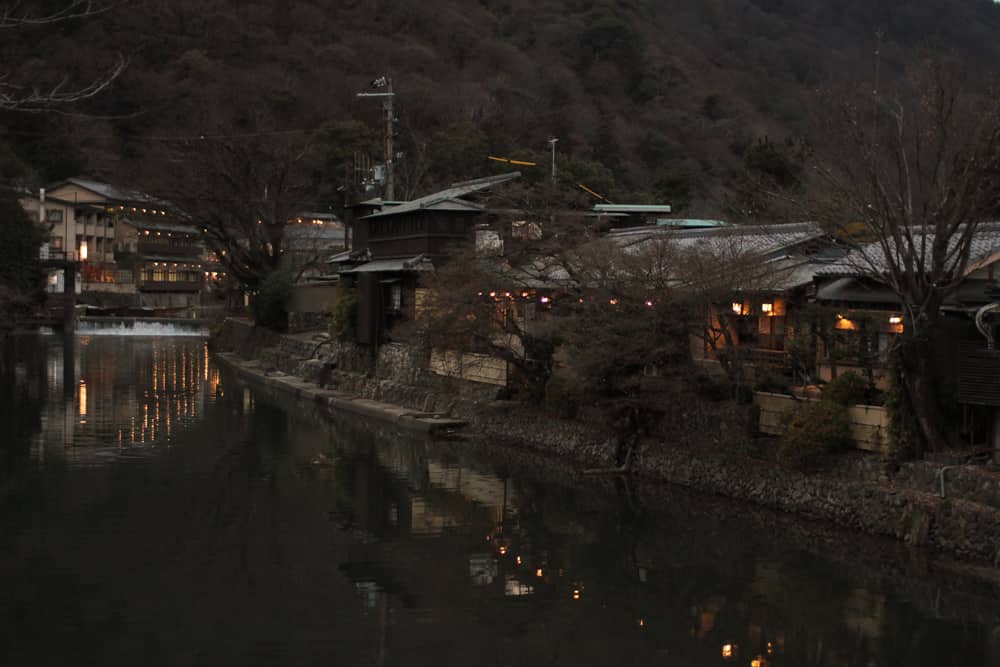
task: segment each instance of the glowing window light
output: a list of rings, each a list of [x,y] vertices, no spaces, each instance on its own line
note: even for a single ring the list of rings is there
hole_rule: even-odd
[[[578,601],[581,597],[581,593],[579,589],[574,589],[572,596],[574,600]]]
[[[732,302],[731,307],[734,314],[741,315],[743,311],[743,307],[742,303],[738,302]]]
[[[80,417],[85,417],[88,412],[88,407],[87,386],[85,381],[81,379],[79,386],[79,413]]]
[[[762,312],[769,314],[773,314],[773,304],[771,303],[762,303],[761,308]]]
[[[730,643],[726,643],[721,648],[721,658],[728,660],[733,658],[735,654],[735,646]]]
[[[653,301],[651,300],[646,300],[645,303],[646,306],[652,308],[654,305]]]
[[[609,299],[609,304],[612,305],[618,305],[618,301],[619,302],[617,298],[613,298]]]
[[[540,302],[544,304],[547,304],[551,302],[551,298],[547,297],[544,296],[540,298]]]
[[[903,320],[904,319],[900,316],[890,316],[889,319],[889,323],[893,325],[897,325],[902,324]]]
[[[542,568],[538,568],[535,573],[537,578],[541,578],[543,575],[543,570]]]
[[[758,656],[750,661],[750,667],[763,667],[764,661],[762,657]]]
[[[86,261],[88,258],[88,245],[86,241],[82,241],[80,246],[79,255],[81,261]]]

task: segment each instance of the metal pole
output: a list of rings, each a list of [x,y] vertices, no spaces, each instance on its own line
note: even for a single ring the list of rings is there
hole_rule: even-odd
[[[392,80],[388,78],[387,90],[388,96],[385,100],[383,106],[386,112],[385,145],[386,183],[384,198],[386,200],[394,200],[395,196],[394,191],[394,153],[393,146],[394,124],[394,111],[393,104],[394,98],[392,88]]]
[[[385,86],[387,90],[383,93],[371,93],[367,92],[357,93],[356,97],[376,97],[383,98],[383,109],[385,113],[385,122],[384,155],[386,174],[386,184],[382,199],[389,200],[395,199],[394,186],[394,158],[393,145],[394,111],[392,85],[392,80],[384,77],[373,82],[373,86]]]
[[[556,185],[557,175],[555,156],[555,146],[559,139],[555,137],[551,137],[547,140],[551,148],[551,177],[553,185]]]

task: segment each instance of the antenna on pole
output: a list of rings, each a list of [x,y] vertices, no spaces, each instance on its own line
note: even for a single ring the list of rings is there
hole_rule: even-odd
[[[392,80],[384,75],[370,82],[371,87],[378,89],[384,88],[386,92],[365,92],[357,93],[356,97],[366,97],[383,98],[382,108],[385,113],[385,126],[384,155],[386,175],[386,180],[383,200],[391,200],[395,199],[394,190],[394,161],[393,142],[395,117],[394,116],[394,93],[392,89]]]

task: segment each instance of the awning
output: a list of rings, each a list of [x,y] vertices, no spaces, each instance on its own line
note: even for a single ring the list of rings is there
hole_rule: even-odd
[[[850,277],[842,277],[818,286],[816,296],[817,301],[850,302],[880,304],[895,304],[899,302],[898,298],[889,288]]]
[[[430,271],[434,269],[433,263],[429,259],[422,255],[407,259],[377,260],[342,270],[341,274],[359,273],[382,272],[423,271]]]

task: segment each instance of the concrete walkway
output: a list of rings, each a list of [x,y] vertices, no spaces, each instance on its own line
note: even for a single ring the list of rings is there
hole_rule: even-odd
[[[397,405],[366,399],[335,390],[324,388],[295,376],[276,371],[268,371],[256,361],[244,359],[233,353],[215,353],[215,358],[239,373],[265,385],[326,406],[333,411],[376,419],[394,424],[408,431],[433,435],[448,433],[465,426],[465,421],[438,414],[417,411]]]

